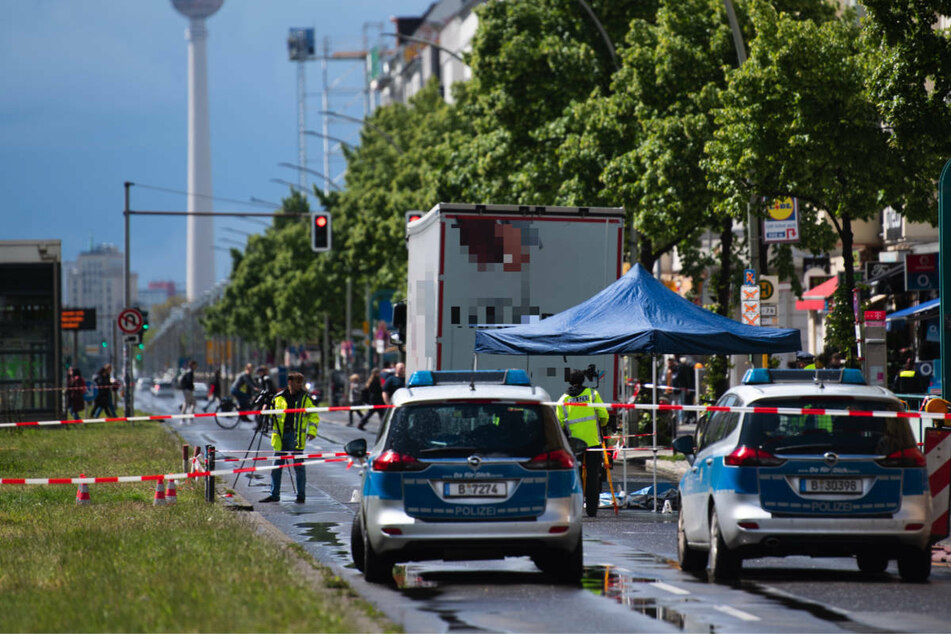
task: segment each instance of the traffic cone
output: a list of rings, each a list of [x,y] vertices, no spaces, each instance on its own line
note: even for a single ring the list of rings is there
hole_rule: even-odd
[[[169,480],[167,490],[165,496],[165,501],[167,505],[171,505],[177,503],[177,490],[175,480]]]
[[[91,502],[89,494],[88,485],[84,483],[80,483],[77,491],[76,498],[76,505],[87,505],[91,504]],[[85,478],[84,474],[81,474],[80,477]]]
[[[166,498],[165,491],[164,480],[157,480],[156,488],[153,500],[153,505],[157,506],[166,504]]]

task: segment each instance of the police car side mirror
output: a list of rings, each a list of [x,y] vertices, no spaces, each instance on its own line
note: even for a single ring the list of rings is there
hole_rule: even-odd
[[[358,438],[347,443],[344,448],[345,453],[351,457],[361,459],[366,457],[367,453],[367,442],[365,438]]]
[[[694,438],[691,436],[681,436],[674,440],[672,444],[674,451],[685,455],[688,463],[692,465],[695,458],[695,453]]]

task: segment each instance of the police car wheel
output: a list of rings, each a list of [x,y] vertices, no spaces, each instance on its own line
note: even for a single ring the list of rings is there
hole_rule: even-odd
[[[889,561],[887,557],[879,553],[860,553],[856,555],[857,565],[860,571],[867,574],[878,574],[882,573],[887,569]]]
[[[688,572],[698,572],[704,570],[707,562],[707,554],[689,546],[684,529],[684,524],[683,511],[678,512],[677,547],[678,561],[683,571]]]
[[[742,564],[742,559],[725,544],[720,529],[717,512],[715,508],[711,511],[710,524],[710,546],[708,554],[707,566],[709,579],[716,582],[735,579],[739,574]]]
[[[363,538],[364,564],[363,569],[365,581],[376,583],[386,583],[392,580],[392,562],[389,557],[376,553],[373,548],[365,531],[361,531]]]
[[[927,580],[931,573],[932,556],[930,548],[920,549],[910,548],[898,555],[898,568],[901,579],[906,582],[923,582]]]
[[[364,564],[363,533],[359,513],[354,518],[351,528],[351,555],[355,566],[360,572],[364,572]]]

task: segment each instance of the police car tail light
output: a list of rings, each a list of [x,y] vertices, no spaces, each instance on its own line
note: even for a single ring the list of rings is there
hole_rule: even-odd
[[[396,472],[403,471],[418,471],[424,469],[426,465],[422,463],[414,457],[407,454],[403,454],[390,450],[388,450],[372,461],[372,469],[375,471]]]
[[[576,464],[574,457],[569,453],[563,449],[559,449],[553,451],[541,453],[537,455],[527,462],[522,463],[522,466],[528,469],[549,470],[565,469],[565,470],[574,468]]]
[[[741,445],[735,449],[732,453],[724,457],[724,464],[728,466],[747,467],[780,466],[786,461],[765,450]]]
[[[878,460],[878,464],[884,467],[897,467],[920,468],[926,467],[926,460],[924,455],[916,448],[907,448],[890,453],[886,458]]]

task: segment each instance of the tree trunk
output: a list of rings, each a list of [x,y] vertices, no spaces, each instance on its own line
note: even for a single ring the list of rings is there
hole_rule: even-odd
[[[716,293],[718,313],[724,316],[729,316],[731,304],[730,300],[731,292],[732,268],[733,222],[732,218],[726,217],[722,223],[720,237],[721,242],[720,265],[720,273],[717,283]],[[712,382],[716,398],[723,394],[729,387],[728,369],[729,365],[729,356],[722,356],[723,373]],[[715,364],[719,367],[722,364]]]

